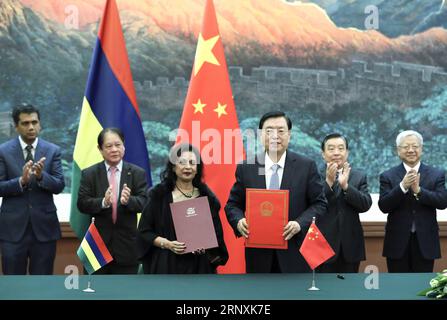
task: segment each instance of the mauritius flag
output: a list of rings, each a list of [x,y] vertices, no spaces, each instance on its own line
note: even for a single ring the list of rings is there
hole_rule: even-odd
[[[79,240],[83,237],[90,222],[90,217],[79,212],[77,208],[77,202],[81,171],[86,168],[103,160],[97,148],[97,136],[102,129],[108,127],[118,127],[123,131],[125,138],[125,160],[146,170],[148,186],[151,186],[150,164],[138,106],[129,62],[117,7],[115,0],[107,0],[100,26],[98,36],[94,50],[85,92],[73,157],[73,167],[71,188],[72,192],[71,201],[70,223]]]
[[[99,269],[113,260],[98,231],[93,222],[92,222],[86,233],[84,238],[81,243],[80,247],[78,249],[77,254],[84,266],[88,273],[91,274]]]

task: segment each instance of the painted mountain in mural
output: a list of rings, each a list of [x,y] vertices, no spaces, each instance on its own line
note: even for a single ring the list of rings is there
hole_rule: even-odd
[[[398,37],[390,37],[380,31],[365,31],[350,24],[343,25],[334,18],[336,13],[349,12],[347,5],[365,4],[364,0],[317,0],[322,6],[311,3],[287,3],[281,0],[214,0],[233,85],[233,92],[241,128],[255,128],[260,113],[279,107],[292,116],[297,139],[291,141],[292,150],[302,152],[316,159],[320,158],[319,141],[327,132],[342,131],[362,143],[353,144],[352,160],[368,164],[368,176],[373,182],[371,190],[378,190],[377,173],[397,160],[391,147],[398,129],[420,126],[428,138],[427,146],[436,151],[427,155],[430,163],[446,164],[445,152],[440,149],[446,142],[445,127],[434,123],[433,116],[444,114],[447,77],[442,67],[447,68],[447,31],[435,21],[443,14],[415,7],[415,3],[435,2],[390,0],[381,3],[381,10],[401,6],[396,14],[412,13],[403,23]],[[69,186],[69,167],[88,70],[97,32],[98,22],[105,0],[0,0],[0,112],[8,112],[14,104],[25,101],[41,107],[44,127],[42,134],[62,147],[66,178]],[[162,170],[169,147],[169,132],[178,126],[190,75],[205,0],[117,0],[123,27],[145,131],[152,159],[154,178]],[[74,11],[78,10],[80,29],[66,28],[65,18]],[[418,23],[438,27],[421,29],[425,32],[410,34]],[[383,157],[377,157],[376,150],[383,150]],[[0,124],[8,124],[9,119],[2,118]],[[8,138],[0,133],[0,143]],[[362,10],[354,15],[365,16]],[[447,123],[440,116],[439,124]]]
[[[84,63],[91,51],[93,36],[87,32],[83,34],[61,28],[59,23],[48,21],[32,10],[24,7],[17,1],[3,0],[0,3],[0,84],[2,100],[0,106],[6,109],[10,106],[8,102],[36,101],[36,103],[47,105],[54,113],[54,121],[58,122],[57,116],[60,105],[65,105],[73,96],[79,86],[77,77],[85,68]]]
[[[354,27],[360,29],[365,29],[364,22],[366,16],[365,9],[368,6],[373,5],[377,7],[379,16],[379,31],[385,35],[392,37],[397,37],[401,35],[408,35],[422,32],[434,27],[447,27],[447,6],[444,0],[419,0],[414,1],[402,0],[306,0],[302,2],[312,2],[317,4],[326,10],[331,19],[340,27]],[[292,2],[295,0],[288,0]]]
[[[447,30],[440,28],[434,28],[419,34],[391,39],[375,31],[363,31],[351,28],[339,28],[331,20],[322,8],[314,4],[289,4],[280,0],[265,1],[247,0],[242,2],[215,0],[222,35],[229,65],[242,66],[247,73],[254,67],[264,65],[332,69],[350,65],[353,59],[387,63],[396,60],[443,67],[447,67]],[[68,105],[71,109],[76,97],[82,97],[92,50],[95,40],[98,20],[105,0],[48,0],[44,1],[18,0],[1,0],[0,5],[0,65],[2,72],[0,76],[3,98],[0,102],[0,109],[9,109],[10,103],[42,97],[43,105]],[[141,82],[163,77],[170,79],[177,77],[189,78],[193,59],[197,34],[201,22],[204,0],[158,0],[118,1],[128,50],[135,80]],[[65,27],[66,10],[70,6],[75,6],[79,12],[80,30],[70,30]],[[53,87],[56,82],[59,88]]]
[[[2,88],[2,99],[0,103],[0,109],[5,110],[9,109],[11,104],[33,100],[40,105],[59,110],[61,105],[70,109],[81,103],[92,52],[95,42],[97,30],[96,23],[86,25],[81,31],[67,29],[60,22],[46,19],[39,12],[25,6],[17,0],[1,0],[0,5],[0,80],[0,88]],[[148,29],[148,22],[146,17],[133,13],[132,18],[126,19],[126,12],[123,12],[123,20],[132,20],[132,25],[125,25],[128,48],[134,70],[135,80],[145,80],[153,76],[186,76],[190,71],[194,47],[190,43],[159,30],[159,41],[152,40],[155,33]]]
[[[320,6],[312,3],[288,3],[282,0],[266,1],[249,0],[243,1],[225,1],[215,0],[222,37],[227,51],[230,64],[244,65],[249,67],[264,64],[269,64],[330,67],[349,64],[353,58],[372,59],[379,57],[386,60],[400,60],[447,66],[447,57],[439,53],[445,52],[447,44],[447,31],[441,28],[429,30],[423,33],[391,39],[376,31],[364,31],[352,28],[339,28]],[[118,1],[129,47],[145,47],[132,42],[144,40],[146,36],[161,43],[186,41],[193,45],[201,23],[204,0],[150,0]],[[98,22],[105,0],[51,0],[43,1],[21,0],[22,3],[51,20],[63,24],[66,18],[66,6],[75,6],[79,12],[79,24],[82,29]],[[340,11],[348,6],[341,0],[337,2],[326,1],[327,7],[337,5]],[[431,3],[425,10],[433,10],[435,3]],[[360,11],[357,15],[364,20],[364,14]],[[387,9],[392,10],[398,1],[394,1],[394,6]],[[407,5],[405,10],[410,10],[411,6]]]

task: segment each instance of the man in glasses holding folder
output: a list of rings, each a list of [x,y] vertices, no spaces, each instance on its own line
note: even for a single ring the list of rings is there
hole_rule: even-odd
[[[263,115],[259,124],[262,142],[265,152],[257,156],[255,161],[246,160],[238,165],[236,171],[236,181],[231,190],[229,198],[225,208],[227,218],[237,237],[250,238],[250,227],[246,218],[246,189],[289,190],[288,218],[281,235],[287,243],[287,249],[259,248],[245,247],[246,273],[287,273],[306,272],[311,271],[306,262],[299,252],[305,233],[312,221],[312,217],[316,217],[325,213],[327,204],[323,191],[323,187],[316,164],[313,160],[287,150],[291,135],[292,124],[290,119],[281,111],[273,111]]]

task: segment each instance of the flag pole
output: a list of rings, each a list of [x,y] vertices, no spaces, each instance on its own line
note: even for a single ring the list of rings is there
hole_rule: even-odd
[[[312,283],[311,287],[306,290],[310,291],[317,291],[321,290],[319,288],[315,286],[315,268],[313,271]]]
[[[95,290],[91,288],[91,275],[89,272],[88,277],[88,284],[87,288],[83,290],[83,292],[92,293],[96,292],[95,291]],[[95,219],[96,218],[92,217],[91,222],[94,224]]]
[[[312,284],[311,287],[306,290],[310,291],[317,291],[321,290],[319,288],[315,286],[315,267],[313,270],[312,280]],[[316,219],[314,216],[313,219],[312,223],[315,223]]]
[[[92,293],[96,292],[95,291],[95,290],[91,288],[91,274],[89,274],[88,277],[88,284],[87,288],[83,290],[83,292]]]

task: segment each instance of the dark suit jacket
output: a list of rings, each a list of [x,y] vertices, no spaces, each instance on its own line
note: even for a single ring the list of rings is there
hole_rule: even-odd
[[[135,165],[125,162],[123,164],[120,181],[120,193],[125,183],[131,190],[131,195],[128,204],[124,206],[119,202],[120,194],[118,197],[118,207],[116,224],[112,220],[112,207],[102,209],[102,201],[109,184],[104,160],[82,171],[81,181],[79,191],[77,205],[80,212],[90,215],[95,218],[95,224],[100,234],[112,256],[117,263],[124,265],[137,265],[136,235],[137,231],[137,213],[141,213],[147,197],[147,185],[145,171],[141,168]]]
[[[327,213],[317,221],[317,225],[337,255],[327,262],[330,262],[336,259],[342,247],[343,256],[346,261],[354,263],[365,260],[365,248],[363,231],[359,217],[359,213],[366,212],[372,206],[372,200],[368,190],[366,174],[354,169],[351,170],[348,182],[348,189],[344,193],[337,181],[331,189],[325,181],[326,167],[322,175],[324,178],[324,190],[328,203],[328,208]]]
[[[280,188],[289,190],[289,221],[294,220],[300,224],[302,230],[289,241],[287,250],[247,248],[245,250],[247,272],[269,272],[273,256],[276,252],[282,272],[286,273],[311,271],[299,251],[301,244],[313,218],[324,214],[326,210],[326,200],[324,196],[322,182],[315,162],[303,156],[287,151],[284,170]],[[237,237],[241,236],[236,228],[239,220],[245,217],[246,199],[246,188],[266,188],[265,175],[259,172],[264,170],[264,165],[257,162],[253,164],[249,164],[245,161],[237,166],[236,173],[236,181],[231,190],[228,201],[225,207],[227,218]],[[258,159],[265,156],[259,154]]]
[[[224,240],[222,227],[219,212],[221,207],[219,201],[212,191],[204,184],[196,186],[199,190],[201,196],[207,196],[209,204],[218,245],[216,248],[207,249],[205,255],[195,255],[191,253],[179,255],[175,254],[169,250],[159,248],[153,245],[153,241],[159,236],[166,238],[171,241],[177,239],[171,213],[170,205],[173,201],[172,196],[172,189],[167,182],[162,182],[154,187],[149,191],[148,200],[142,214],[138,229],[137,241],[139,254],[143,263],[144,273],[160,273],[164,274],[169,273],[181,274],[186,273],[192,274],[199,273],[216,273],[216,268],[220,265],[225,265],[228,259],[228,252]]]
[[[18,137],[8,141],[0,146],[0,195],[3,199],[0,211],[0,239],[13,242],[21,241],[29,222],[37,239],[43,242],[56,240],[61,237],[60,227],[57,215],[56,207],[53,200],[53,194],[61,193],[65,186],[61,160],[61,153],[59,147],[40,138],[36,147],[34,159],[37,161],[46,156],[41,182],[33,178],[29,185],[22,189],[19,182],[25,161]]]
[[[406,173],[403,163],[384,172],[380,175],[380,188],[379,207],[383,213],[388,213],[384,243],[383,256],[394,259],[402,258],[410,237],[411,229],[413,218],[415,222],[417,237],[421,251],[425,259],[436,259],[441,257],[438,227],[436,216],[436,209],[445,209],[447,206],[447,194],[445,186],[445,171],[421,163],[419,170],[421,193],[418,200],[415,198],[411,189],[405,194],[400,187],[400,183]]]

